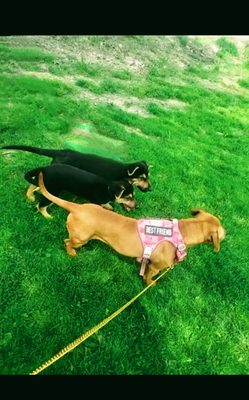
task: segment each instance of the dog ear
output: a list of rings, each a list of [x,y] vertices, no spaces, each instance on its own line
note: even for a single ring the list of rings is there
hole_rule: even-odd
[[[153,166],[149,165],[146,161],[141,161],[141,165],[142,163],[141,167],[143,168],[144,166],[145,170],[145,173],[148,174],[149,168]]]
[[[121,191],[117,196],[115,193],[115,198],[118,199],[120,199],[122,196],[125,190],[124,188],[122,191],[121,189]]]
[[[121,198],[125,190],[124,188],[120,193],[118,197]]]
[[[127,170],[128,176],[132,176],[139,168],[139,166],[136,166],[130,173],[129,169],[128,172]]]
[[[213,242],[214,250],[216,252],[218,252],[220,249],[220,241],[218,233],[218,230],[215,231],[211,233],[211,238]]]

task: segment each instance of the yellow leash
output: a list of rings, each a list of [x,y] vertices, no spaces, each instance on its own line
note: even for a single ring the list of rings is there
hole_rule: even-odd
[[[138,298],[147,291],[150,287],[170,270],[174,268],[174,264],[168,268],[160,275],[150,284],[142,290],[139,294],[134,297],[127,303],[101,322],[94,327],[89,330],[71,343],[65,347],[58,353],[46,362],[29,374],[32,375],[36,375],[48,367],[61,358],[66,354],[71,351],[91,336],[107,324],[118,315],[126,308],[134,302]]]

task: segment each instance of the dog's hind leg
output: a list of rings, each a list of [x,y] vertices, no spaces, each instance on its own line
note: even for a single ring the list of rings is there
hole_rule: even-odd
[[[37,204],[37,208],[40,213],[47,219],[51,219],[53,218],[47,211],[47,207],[49,206],[41,207],[38,205]]]
[[[33,202],[35,202],[34,190],[35,191],[39,189],[39,187],[35,186],[37,185],[31,184],[30,185],[27,190],[25,195],[27,199]]]
[[[92,237],[93,236],[91,228],[89,229],[83,229],[79,229],[78,224],[78,220],[71,212],[68,216],[66,225],[68,230],[69,238],[64,240],[64,241],[66,248],[67,253],[72,256],[76,256],[77,254],[75,250],[75,248],[79,248],[86,244]]]
[[[82,246],[88,242],[86,241],[84,242],[74,238],[68,238],[70,239],[65,239],[64,241],[66,248],[67,253],[72,256],[76,256],[77,254],[75,250],[75,248],[78,248]]]
[[[44,217],[48,219],[52,219],[53,217],[48,213],[47,208],[50,204],[52,204],[50,200],[49,200],[45,197],[42,195],[41,194],[41,199],[38,205],[36,206],[38,210]]]

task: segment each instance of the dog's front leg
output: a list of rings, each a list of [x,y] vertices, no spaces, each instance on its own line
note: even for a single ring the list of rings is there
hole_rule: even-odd
[[[112,205],[109,203],[105,203],[107,204],[101,204],[102,207],[108,210],[112,211],[113,209]]]
[[[152,277],[158,274],[159,270],[159,269],[154,266],[153,263],[150,262],[150,263],[147,268],[145,274],[143,278],[146,285],[148,285],[152,283],[155,285],[156,285],[156,282],[153,281]]]

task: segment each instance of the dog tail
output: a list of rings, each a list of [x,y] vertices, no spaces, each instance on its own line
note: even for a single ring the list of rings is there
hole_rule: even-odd
[[[41,171],[39,174],[39,179],[38,181],[41,194],[54,203],[63,208],[69,212],[73,212],[75,208],[79,206],[79,205],[62,199],[55,196],[48,192],[44,184],[43,175],[43,174]]]
[[[6,146],[2,146],[1,149],[7,149],[20,150],[34,153],[36,154],[54,158],[60,154],[62,150],[44,149],[30,146],[20,145],[8,145]]]

